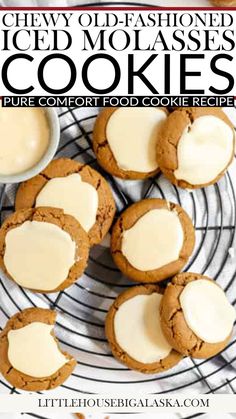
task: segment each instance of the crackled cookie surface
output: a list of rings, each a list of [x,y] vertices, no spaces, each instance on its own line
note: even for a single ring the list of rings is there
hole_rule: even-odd
[[[87,263],[89,244],[88,236],[74,217],[64,214],[63,211],[55,208],[46,208],[45,207],[17,211],[5,220],[0,231],[0,262],[1,266],[11,279],[21,286],[39,292],[55,292],[66,288],[82,275]]]
[[[31,179],[21,184],[17,192],[15,205],[16,210],[34,207],[53,207],[63,209],[65,213],[74,216],[88,234],[91,245],[101,242],[108,231],[111,225],[115,212],[115,205],[110,186],[102,176],[88,165],[84,165],[74,160],[63,158],[52,161],[49,165],[42,173]]]
[[[228,7],[232,7],[236,6],[236,0],[211,0],[211,3],[216,6]]]
[[[156,145],[160,130],[169,112],[164,108],[146,107],[148,108],[133,107],[126,107],[124,108],[106,108],[100,112],[97,118],[94,129],[93,142],[94,150],[100,165],[108,172],[118,177],[126,179],[140,179],[149,177],[155,174],[159,170],[156,157]]]
[[[193,273],[182,273],[175,276],[166,288],[161,305],[161,323],[163,332],[166,338],[171,345],[182,354],[192,356],[198,358],[207,358],[216,354],[223,350],[229,341],[232,331],[236,315],[234,307],[229,303],[224,292],[214,281],[207,277]]]
[[[190,219],[183,209],[178,205],[159,199],[147,199],[134,204],[122,213],[112,230],[111,251],[115,262],[121,271],[133,280],[143,282],[158,282],[178,272],[184,265],[187,261],[193,249],[195,240],[194,229]]]
[[[0,355],[1,361],[0,366],[0,370],[3,375],[14,387],[32,391],[40,391],[55,388],[64,382],[72,372],[76,364],[76,362],[73,357],[66,353],[61,351],[53,331],[56,315],[54,311],[38,308],[30,308],[16,314],[9,320],[0,335]]]
[[[200,188],[217,182],[224,173],[231,162],[234,154],[235,134],[233,126],[222,110],[218,108],[182,108],[174,111],[169,117],[164,125],[159,137],[157,147],[157,157],[158,163],[165,176],[173,183],[184,188]]]
[[[162,297],[162,290],[157,286],[149,285],[131,288],[119,295],[109,310],[106,320],[106,334],[114,356],[119,360],[127,365],[131,368],[146,373],[150,373],[159,372],[170,368],[177,364],[181,359],[181,355],[174,351],[167,341],[162,331],[160,324],[159,308]]]

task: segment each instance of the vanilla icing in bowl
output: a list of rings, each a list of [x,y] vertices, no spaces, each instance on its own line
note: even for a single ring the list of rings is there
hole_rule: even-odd
[[[22,173],[32,168],[39,163],[48,149],[51,135],[49,123],[45,110],[38,108],[6,108],[0,107],[0,175],[6,176],[17,175]]]

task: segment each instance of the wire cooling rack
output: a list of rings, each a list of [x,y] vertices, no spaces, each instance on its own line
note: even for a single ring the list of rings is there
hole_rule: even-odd
[[[216,393],[235,393],[236,385],[236,355],[235,348],[236,338],[235,334],[229,345],[219,355],[208,360],[197,360],[186,358],[174,368],[164,373],[147,376],[130,370],[114,359],[107,344],[104,332],[104,322],[107,311],[118,294],[131,285],[113,264],[109,251],[109,235],[101,245],[94,247],[91,251],[85,275],[70,288],[57,294],[37,295],[23,289],[1,275],[0,282],[0,315],[3,320],[0,327],[16,312],[27,307],[36,306],[55,309],[57,313],[56,333],[63,349],[74,355],[79,362],[72,376],[60,387],[64,394],[74,391],[85,393],[136,391],[164,394],[173,392]],[[193,221],[196,232],[196,245],[193,255],[184,270],[202,273],[213,277],[224,289],[231,303],[236,305],[236,273],[235,254],[236,198],[236,161],[227,173],[216,185],[196,191],[181,190],[172,185],[160,174],[151,179],[143,181],[121,181],[105,173],[97,164],[91,145],[93,127],[98,109],[63,108],[59,114],[61,126],[61,142],[56,155],[69,157],[89,164],[101,173],[108,181],[112,187],[117,206],[117,215],[134,202],[140,199],[152,197],[161,197],[180,204],[189,214]],[[15,185],[11,185],[0,188],[0,211],[1,221],[14,210]],[[0,392],[21,393],[0,377]],[[230,110],[230,118],[236,121],[236,109]],[[31,413],[26,414],[38,418],[44,418],[44,416]],[[141,5],[141,3],[130,2],[125,5]],[[111,5],[109,1],[103,5]],[[122,5],[117,2],[112,5]],[[47,393],[53,394],[53,390]],[[190,417],[200,416],[197,414]]]
[[[234,384],[236,379],[234,363],[236,367],[235,336],[226,349],[219,355],[209,360],[195,360],[187,358],[174,368],[164,373],[148,376],[131,371],[116,361],[111,354],[104,335],[104,322],[107,311],[116,296],[127,287],[134,284],[127,281],[113,264],[109,251],[109,236],[105,241],[91,250],[88,267],[84,276],[68,289],[57,294],[36,295],[14,284],[3,276],[0,279],[0,309],[6,320],[17,311],[32,306],[40,306],[56,309],[58,313],[56,331],[63,348],[74,355],[78,361],[75,371],[62,387],[64,391],[75,391],[85,393],[120,391],[141,391],[161,394],[188,390],[201,393],[235,392]],[[218,184],[192,192],[179,189],[172,185],[160,174],[153,178],[145,181],[120,181],[107,174],[98,166],[91,147],[91,137],[97,109],[76,109],[64,109],[59,115],[61,123],[61,143],[56,155],[70,157],[87,163],[103,174],[111,185],[117,205],[117,215],[129,205],[140,198],[157,197],[165,198],[183,206],[192,218],[196,231],[196,246],[192,257],[185,270],[204,273],[215,278],[225,290],[231,303],[236,305],[236,271],[234,255],[235,223],[236,204],[235,195],[236,163]],[[2,220],[13,211],[15,186],[9,185],[2,189],[0,197],[0,208]],[[0,384],[11,392],[19,392],[1,378]]]

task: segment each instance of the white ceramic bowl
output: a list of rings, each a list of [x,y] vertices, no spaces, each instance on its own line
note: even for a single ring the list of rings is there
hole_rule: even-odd
[[[0,183],[6,184],[9,183],[16,183],[24,181],[33,177],[40,173],[43,169],[44,170],[53,158],[56,152],[59,143],[60,135],[60,128],[59,119],[57,113],[55,109],[50,107],[46,108],[46,107],[42,109],[44,109],[49,123],[50,135],[48,147],[46,151],[43,156],[38,163],[29,169],[23,172],[12,175],[0,175]]]

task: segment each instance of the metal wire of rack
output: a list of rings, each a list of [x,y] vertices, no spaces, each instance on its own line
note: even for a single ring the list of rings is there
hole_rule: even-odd
[[[104,334],[104,321],[107,310],[117,294],[127,287],[133,285],[124,278],[112,262],[107,245],[93,247],[85,276],[72,287],[57,294],[45,294],[37,300],[34,294],[15,285],[9,285],[9,281],[3,277],[0,278],[0,310],[6,321],[14,313],[26,307],[39,305],[57,310],[58,316],[56,327],[60,342],[65,349],[76,356],[79,363],[70,379],[61,387],[66,392],[74,391],[91,394],[104,390],[116,389],[121,390],[142,387],[143,391],[162,394],[193,389],[197,393],[235,393],[236,375],[234,367],[236,366],[236,356],[232,355],[236,340],[235,334],[228,346],[218,356],[208,360],[200,360],[186,359],[172,370],[157,375],[145,376],[131,371],[114,360],[108,347]],[[183,191],[169,184],[160,174],[150,180],[138,182],[139,197],[128,182],[121,182],[106,173],[98,166],[91,147],[91,135],[97,112],[81,117],[79,108],[66,108],[60,114],[62,139],[57,155],[70,157],[85,162],[101,172],[111,185],[118,208],[117,215],[136,200],[141,198],[156,197],[166,198],[183,206],[193,219],[197,237],[197,241],[193,256],[185,268],[186,271],[196,271],[210,275],[224,288],[232,304],[236,305],[236,267],[233,258],[233,249],[235,245],[236,221],[236,185],[233,172],[229,171],[223,179],[213,186],[193,192]],[[14,187],[4,186],[0,192],[0,213],[1,221],[14,210]],[[0,385],[10,393],[21,393],[0,377]],[[139,2],[114,2],[111,6],[143,6]],[[28,416],[44,419],[50,418],[31,413],[24,413]],[[90,3],[89,6],[98,6],[102,3]],[[102,5],[110,6],[111,2],[106,2]],[[188,416],[189,419],[202,414]]]

